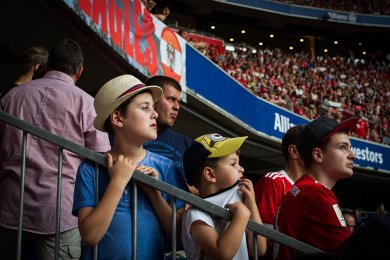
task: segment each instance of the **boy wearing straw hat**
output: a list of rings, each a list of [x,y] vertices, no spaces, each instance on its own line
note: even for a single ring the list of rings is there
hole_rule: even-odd
[[[249,219],[262,223],[256,204],[254,190],[252,182],[243,176],[244,169],[239,164],[239,154],[238,150],[247,137],[226,138],[218,134],[208,134],[197,138],[185,151],[183,159],[185,173],[189,185],[194,185],[199,191],[199,196],[212,203],[230,210],[234,214],[231,222],[216,217],[194,207],[186,211],[183,216],[182,229],[182,241],[188,259],[249,259],[248,251],[252,254],[253,232],[246,233],[246,226]],[[266,241],[264,237],[258,236],[257,241],[260,256],[264,254],[266,249]]]
[[[74,197],[73,214],[79,217],[79,227],[83,242],[88,245],[83,250],[83,259],[92,259],[92,246],[98,245],[98,259],[132,259],[132,253],[136,251],[138,259],[163,259],[163,234],[170,235],[171,231],[171,216],[170,197],[146,185],[138,184],[141,189],[137,189],[137,238],[137,249],[132,248],[132,210],[133,185],[130,181],[134,170],[138,170],[184,190],[188,190],[184,179],[173,162],[169,159],[143,149],[143,143],[153,140],[157,137],[156,113],[153,104],[162,94],[161,88],[157,86],[146,86],[136,78],[130,75],[124,75],[112,79],[102,86],[95,98],[94,104],[97,114],[94,123],[95,127],[99,130],[107,132],[114,136],[114,147],[107,153],[108,169],[100,165],[98,177],[94,162],[87,161],[80,165],[77,177]],[[95,188],[97,176],[99,180],[99,203],[96,203]],[[177,208],[185,207],[183,201],[177,201]]]

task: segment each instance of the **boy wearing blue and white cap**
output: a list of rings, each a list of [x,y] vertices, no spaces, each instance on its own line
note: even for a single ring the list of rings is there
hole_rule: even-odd
[[[206,200],[219,206],[229,209],[233,214],[231,222],[215,217],[208,213],[193,207],[186,211],[183,217],[182,228],[182,242],[188,259],[249,259],[249,253],[251,253],[253,232],[246,232],[246,226],[249,219],[262,224],[255,200],[254,190],[252,182],[243,176],[244,169],[239,165],[239,149],[247,137],[228,138],[217,134],[208,134],[197,138],[184,153],[183,161],[186,178],[189,185],[194,185],[199,191],[199,196]],[[266,249],[266,241],[264,237],[257,236],[258,246],[260,256],[264,254]]]

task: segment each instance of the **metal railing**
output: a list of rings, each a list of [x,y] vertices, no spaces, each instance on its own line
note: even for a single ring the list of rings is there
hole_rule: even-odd
[[[62,154],[64,149],[70,151],[94,162],[99,165],[107,166],[106,157],[100,154],[51,133],[34,125],[25,122],[0,110],[0,120],[22,130],[23,132],[22,152],[23,157],[21,165],[20,202],[19,215],[17,249],[17,260],[21,259],[22,228],[24,187],[24,178],[26,170],[26,152],[25,154],[27,134],[33,135],[57,145],[58,147],[58,173],[57,200],[55,238],[56,236],[55,251],[55,259],[59,258],[60,209],[61,207],[61,190]],[[176,243],[174,238],[176,237],[176,200],[179,199],[211,214],[229,221],[232,219],[232,213],[225,209],[202,199],[192,194],[136,171],[131,178],[146,184],[172,196],[172,242],[172,255],[176,256]],[[276,242],[283,244],[304,254],[311,253],[324,253],[318,249],[281,233],[249,220],[247,228],[255,233],[266,237]],[[136,219],[136,204],[137,200],[136,193],[136,182],[134,182],[132,199],[133,201],[133,219]],[[136,242],[136,222],[133,220],[133,249]],[[254,256],[257,257],[257,248],[254,246]],[[94,253],[96,259],[98,251],[95,246]],[[134,250],[133,259],[136,259],[136,250]],[[253,235],[255,244],[256,246],[256,236]]]

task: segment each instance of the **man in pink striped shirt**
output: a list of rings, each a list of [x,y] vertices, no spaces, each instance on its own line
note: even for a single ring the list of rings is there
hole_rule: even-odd
[[[83,72],[83,55],[79,44],[71,40],[65,39],[56,43],[50,51],[48,63],[48,71],[44,77],[14,88],[1,99],[1,106],[2,110],[27,122],[73,142],[99,152],[104,152],[110,149],[108,135],[94,129],[93,122],[96,114],[93,104],[93,97],[74,85]],[[27,135],[26,152],[26,167],[23,224],[24,238],[37,237],[37,259],[54,259],[58,162],[58,149],[56,145],[31,135]],[[0,250],[2,259],[16,259],[16,237],[18,224],[19,198],[19,190],[21,178],[22,146],[22,131],[7,124],[1,122],[0,127],[1,144],[0,149]],[[62,176],[62,190],[60,226],[60,259],[79,258],[81,250],[80,243],[81,239],[77,227],[77,218],[72,215],[73,194],[77,170],[83,158],[64,149],[63,153]]]

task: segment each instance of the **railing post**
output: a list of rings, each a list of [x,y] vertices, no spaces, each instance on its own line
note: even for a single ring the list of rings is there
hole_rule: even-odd
[[[176,198],[173,196],[171,196],[172,202],[171,200],[172,214],[172,240],[171,238],[172,244],[172,253],[173,259],[176,259],[176,223]]]
[[[253,231],[249,231],[253,233],[253,242],[252,240],[253,244],[253,259],[258,259],[258,255],[257,240],[257,233]]]
[[[96,173],[95,186],[96,184],[95,190],[96,206],[96,208],[99,202],[99,183],[100,169],[99,164],[95,162]],[[98,256],[98,245],[100,244],[98,244],[94,246],[93,251],[93,260],[97,260]]]
[[[23,223],[24,202],[24,186],[25,182],[26,166],[26,148],[27,136],[27,132],[23,131],[22,144],[22,157],[21,178],[20,187],[19,202],[19,206],[20,204],[19,211],[18,227],[17,244],[17,258],[15,259],[19,260],[21,259],[22,241],[22,237],[23,229],[22,231]]]
[[[135,181],[132,181],[132,225],[132,238],[133,236],[132,243],[132,259],[135,260],[137,259],[136,250],[137,252],[137,185]]]
[[[56,211],[56,220],[55,241],[55,250],[54,259],[59,259],[59,253],[60,247],[59,249],[60,235],[60,229],[61,209],[61,205],[62,185],[62,166],[63,152],[63,148],[59,146],[58,149],[58,167],[57,186],[57,190]]]

